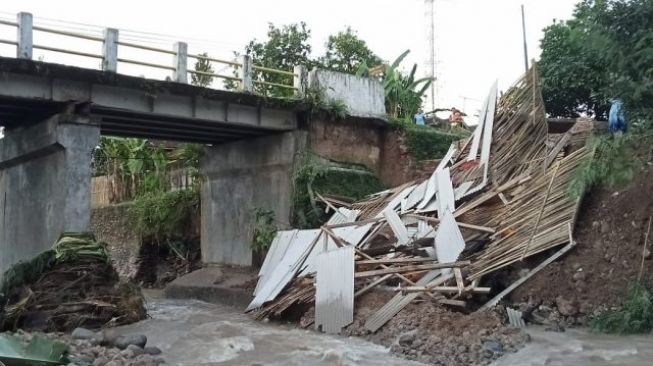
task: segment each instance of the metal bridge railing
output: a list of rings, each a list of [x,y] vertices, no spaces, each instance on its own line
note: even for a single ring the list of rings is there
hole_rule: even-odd
[[[306,71],[304,66],[295,66],[292,71],[282,70],[260,66],[252,64],[251,56],[246,55],[240,56],[239,61],[232,61],[188,53],[188,45],[184,42],[176,42],[172,50],[119,40],[119,29],[105,28],[102,37],[95,35],[59,29],[52,27],[33,24],[33,17],[31,13],[22,12],[17,15],[16,22],[0,18],[0,25],[17,28],[17,35],[15,40],[0,38],[0,44],[16,46],[16,57],[22,59],[32,59],[34,49],[73,55],[101,60],[101,70],[111,72],[117,72],[118,64],[122,63],[172,71],[171,80],[180,83],[188,83],[188,74],[200,75],[232,81],[236,84],[239,91],[251,93],[255,92],[255,85],[269,86],[292,90],[297,97],[303,95],[306,83]],[[98,54],[48,45],[33,43],[33,33],[36,31],[101,43],[102,53]],[[167,65],[135,59],[119,57],[119,50],[123,47],[157,53],[161,55],[172,56],[172,65]],[[188,58],[199,60],[203,59],[208,61],[212,64],[229,67],[235,71],[234,75],[226,75],[222,73],[196,71],[188,68]],[[268,81],[270,75],[280,75],[287,76],[288,83]]]

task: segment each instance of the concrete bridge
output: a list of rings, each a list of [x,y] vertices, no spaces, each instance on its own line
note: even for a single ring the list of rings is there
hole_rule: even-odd
[[[16,45],[16,58],[0,57],[0,123],[5,129],[0,145],[0,274],[14,263],[31,257],[49,247],[62,231],[88,231],[90,218],[91,156],[101,134],[203,143],[208,147],[200,169],[203,177],[201,192],[201,235],[203,262],[251,265],[249,241],[253,207],[271,208],[283,222],[290,216],[293,172],[302,153],[310,148],[310,120],[302,95],[309,84],[325,90],[325,97],[345,101],[352,117],[377,123],[384,115],[383,89],[378,81],[314,69],[309,76],[300,66],[293,70],[295,97],[287,99],[268,98],[253,93],[252,85],[266,80],[252,80],[251,70],[256,67],[245,57],[240,64],[239,87],[235,92],[187,85],[186,46],[175,44],[173,78],[165,81],[122,75],[116,72],[118,30],[107,30],[103,39],[102,69],[95,70],[31,60],[33,48],[45,47],[31,44],[31,32],[36,29],[29,14],[21,13],[14,25],[18,28],[17,41],[0,41]]]

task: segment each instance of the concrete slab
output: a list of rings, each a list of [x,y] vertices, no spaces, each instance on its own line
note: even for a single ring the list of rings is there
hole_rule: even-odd
[[[257,278],[257,271],[250,267],[209,266],[198,270],[178,278],[167,285],[164,291],[164,296],[168,298],[181,299],[197,299],[212,303],[225,305],[244,310],[252,299],[253,290],[255,286]]]

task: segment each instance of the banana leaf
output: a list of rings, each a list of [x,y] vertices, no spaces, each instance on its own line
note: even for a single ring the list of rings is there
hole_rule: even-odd
[[[62,342],[51,340],[40,334],[35,334],[29,342],[26,342],[21,338],[15,335],[5,334],[0,334],[0,361],[6,365],[19,366],[42,366],[66,364],[68,361],[67,356],[68,346]]]

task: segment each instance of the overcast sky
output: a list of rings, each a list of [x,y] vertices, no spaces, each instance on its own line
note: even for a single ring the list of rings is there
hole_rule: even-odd
[[[191,52],[208,51],[214,57],[230,57],[235,49],[240,51],[251,38],[264,39],[269,21],[278,25],[302,21],[306,22],[312,31],[313,55],[322,55],[327,36],[350,26],[384,59],[392,60],[407,49],[412,50],[403,67],[410,68],[415,61],[423,70],[425,43],[424,0],[340,0],[318,1],[299,0],[179,1],[140,1],[23,0],[19,1],[4,1],[0,7],[0,18],[15,18],[15,12],[26,11],[33,13],[36,21],[55,25],[54,19],[91,25],[73,25],[77,30],[99,33],[104,26],[141,32],[124,32],[124,36],[144,41],[146,37],[166,49],[176,39],[189,41]],[[523,60],[520,3],[526,6],[526,23],[529,58],[537,58],[539,54],[539,42],[542,36],[541,30],[555,19],[569,19],[576,0],[435,0],[437,104],[443,107],[459,106],[472,110],[485,95],[493,80],[498,78],[500,89],[505,89],[524,71]],[[36,57],[41,56],[47,61],[71,63],[92,67],[97,66],[98,61],[60,55],[47,52],[35,51]],[[71,40],[64,38],[51,38],[35,33],[35,43],[41,42],[60,47]],[[121,71],[151,77],[166,76],[135,68]],[[14,37],[16,31],[0,24],[0,38]],[[0,55],[16,54],[13,48],[0,45]],[[100,48],[96,45],[78,43],[81,47]],[[155,60],[163,63],[172,62],[165,60]],[[152,36],[143,32],[157,33]]]

